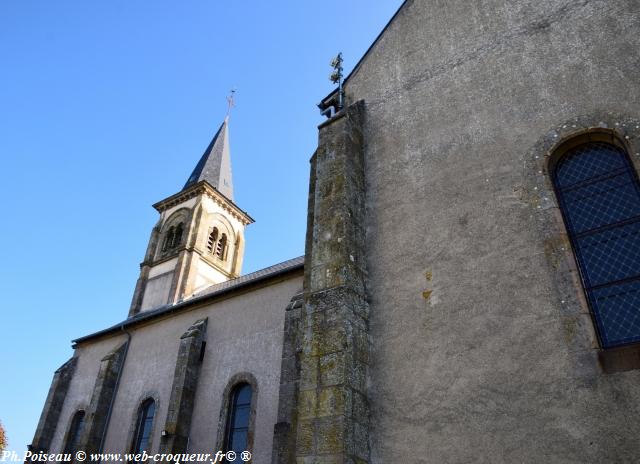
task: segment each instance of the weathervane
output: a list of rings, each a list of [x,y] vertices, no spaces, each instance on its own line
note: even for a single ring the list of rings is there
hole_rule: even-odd
[[[344,93],[342,83],[343,73],[343,69],[342,65],[343,61],[342,53],[340,52],[331,62],[331,66],[334,70],[330,76],[331,83],[338,84],[338,112],[343,108],[343,101]]]
[[[227,97],[228,104],[227,117],[229,117],[231,110],[235,105],[234,99],[234,95],[236,91],[235,89],[231,89],[230,91],[230,95],[228,96]]]

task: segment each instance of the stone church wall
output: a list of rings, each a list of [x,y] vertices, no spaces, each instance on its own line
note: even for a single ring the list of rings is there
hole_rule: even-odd
[[[79,410],[87,411],[91,401],[95,383],[100,367],[101,359],[111,351],[125,342],[126,338],[122,335],[113,337],[79,347],[75,351],[74,355],[77,359],[77,364],[66,395],[58,422],[55,426],[54,436],[51,444],[50,451],[60,452],[64,449],[64,445],[73,415]]]
[[[149,452],[158,452],[168,410],[177,357],[182,335],[199,320],[207,319],[205,352],[197,383],[188,447],[189,452],[210,452],[218,447],[219,429],[225,425],[219,413],[224,392],[232,378],[252,377],[257,384],[257,401],[253,447],[255,462],[269,462],[278,405],[278,392],[285,308],[294,294],[301,292],[303,276],[294,274],[280,281],[187,311],[173,314],[168,318],[129,330],[131,339],[105,442],[104,452],[122,452],[130,450],[137,411],[142,401],[150,397],[154,398],[157,406]],[[125,334],[83,343],[77,349],[78,365],[65,402],[61,420],[57,428],[52,452],[62,449],[64,435],[74,411],[89,404],[101,359],[108,352],[126,341]]]
[[[640,370],[606,375],[598,363],[595,337],[568,249],[564,233],[542,159],[555,142],[591,127],[607,127],[640,152],[636,126],[640,113],[640,14],[635,0],[447,1],[410,0],[345,85],[348,102],[365,100],[365,136],[367,260],[372,350],[369,378],[372,462],[634,462],[640,454],[640,418],[633,411],[640,409]]]

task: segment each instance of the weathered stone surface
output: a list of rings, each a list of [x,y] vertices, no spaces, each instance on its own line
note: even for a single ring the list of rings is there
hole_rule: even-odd
[[[297,294],[292,298],[285,311],[285,319],[278,407],[278,421],[274,427],[274,435],[272,459],[272,464],[286,464],[295,462],[296,436],[297,420],[305,417],[305,413],[295,408],[299,406],[300,361],[301,339],[300,333],[301,321],[301,309],[303,305],[303,294]]]
[[[69,387],[69,385],[74,374],[77,361],[77,357],[73,357],[55,371],[53,378],[33,440],[29,448],[30,451],[47,453],[50,448],[52,439],[56,428],[60,420],[60,415]]]
[[[206,333],[208,317],[195,322],[180,338],[178,355],[176,362],[168,409],[164,427],[165,435],[161,437],[160,446],[160,453],[186,453],[194,404],[201,366],[201,356]]]
[[[364,104],[360,102],[346,109],[321,127],[318,148],[312,159],[308,225],[306,250],[304,303],[299,324],[300,354],[300,377],[297,401],[296,457],[298,463],[368,462],[368,439],[369,411],[359,402],[366,399],[366,378],[369,349],[367,334],[369,312],[365,294],[364,189],[363,140],[361,131]],[[360,406],[354,409],[353,401],[357,395]]]
[[[634,137],[640,115],[639,65],[640,17],[636,0],[444,1],[409,0],[345,85],[347,101],[366,100],[365,122],[367,278],[371,342],[369,404],[372,408],[370,436],[372,462],[448,463],[578,463],[635,462],[640,454],[640,418],[628,412],[640,409],[640,370],[607,374],[599,367],[594,335],[586,304],[550,183],[547,154],[562,140],[605,126],[626,142],[636,167],[640,145]]]

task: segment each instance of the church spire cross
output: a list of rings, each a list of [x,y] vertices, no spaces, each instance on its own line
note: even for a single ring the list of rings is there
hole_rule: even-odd
[[[227,96],[228,107],[227,112],[227,116],[225,117],[229,118],[231,111],[231,109],[235,106],[235,102],[234,97],[236,90],[231,88],[229,96]]]

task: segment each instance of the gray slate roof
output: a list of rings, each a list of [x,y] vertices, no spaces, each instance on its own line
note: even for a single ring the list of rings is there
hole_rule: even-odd
[[[252,273],[208,287],[200,292],[196,293],[192,298],[198,298],[218,293],[224,290],[237,287],[243,284],[252,282],[284,272],[302,266],[304,262],[304,256],[300,256],[274,265]]]
[[[173,312],[177,312],[186,309],[196,303],[202,302],[219,295],[232,292],[243,287],[284,274],[297,269],[302,269],[304,264],[304,256],[300,256],[234,279],[213,285],[198,293],[188,299],[173,305],[164,305],[154,309],[142,312],[119,323],[107,328],[72,341],[74,345],[88,340],[112,333],[119,332],[126,328],[139,323],[145,321],[163,316]]]
[[[226,197],[233,201],[233,190],[228,129],[228,118],[226,118],[218,130],[185,184],[183,190],[198,182],[205,180]]]

